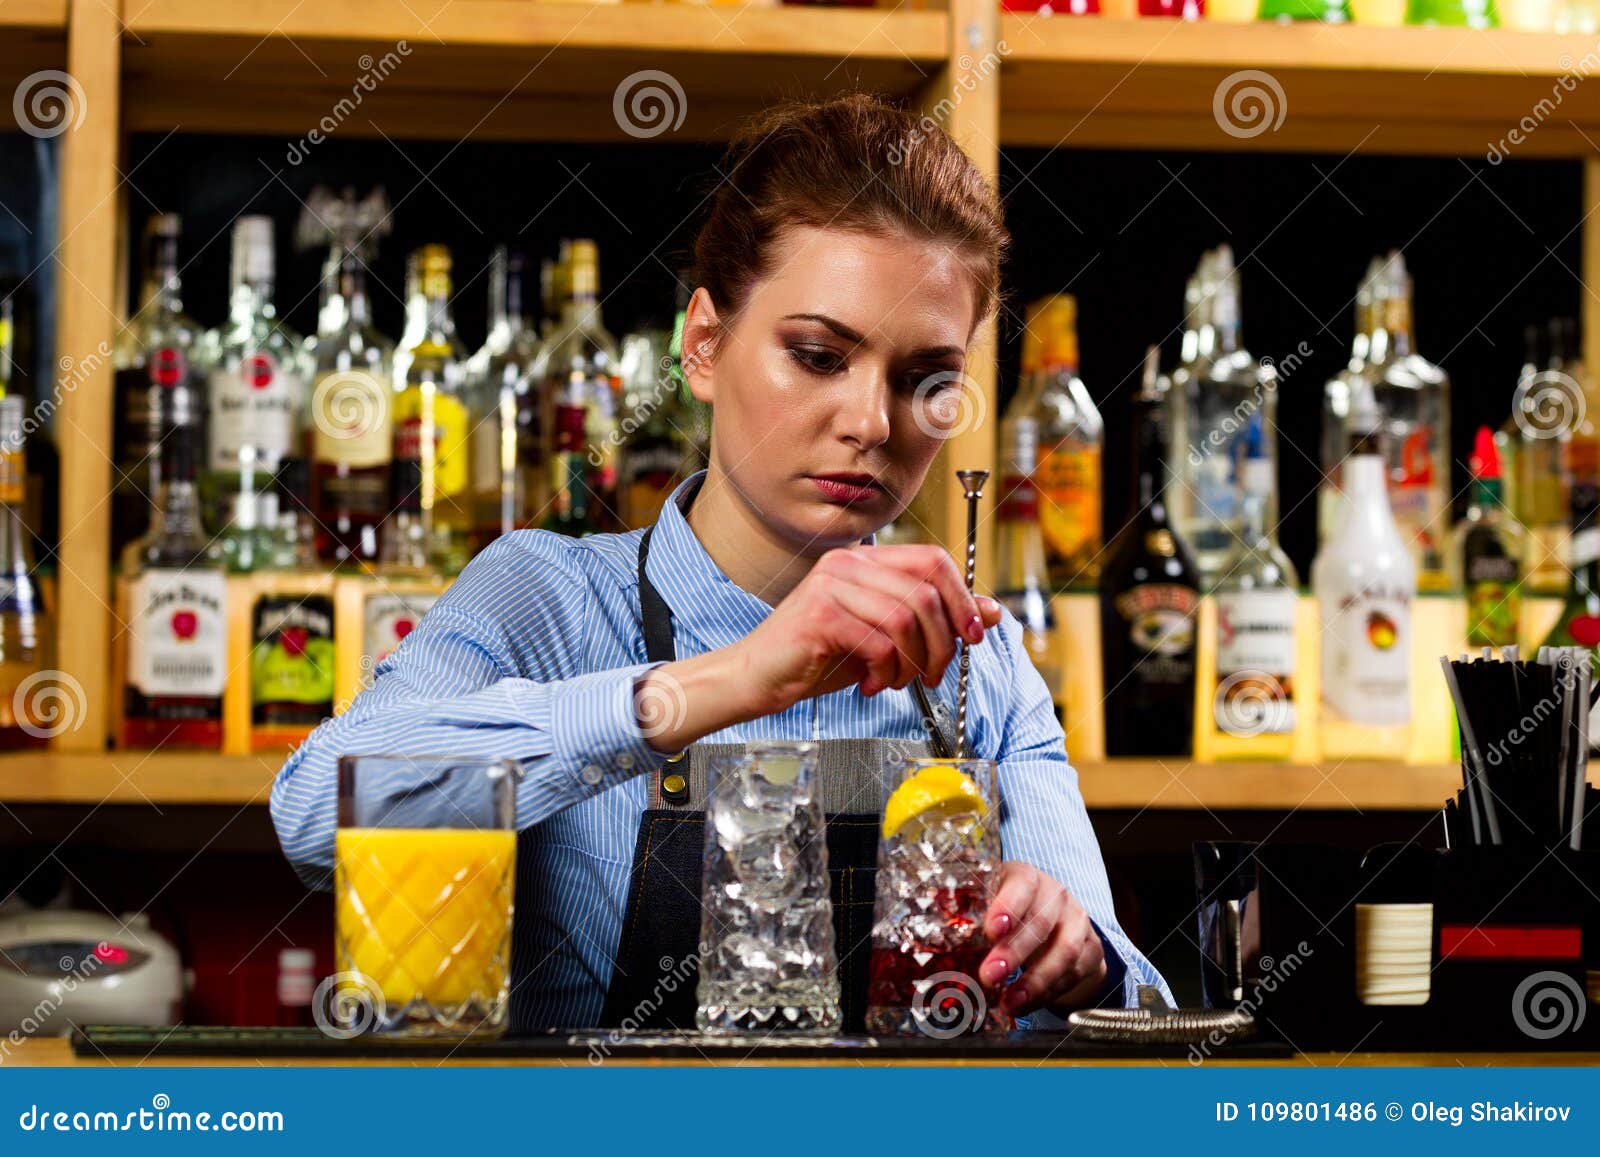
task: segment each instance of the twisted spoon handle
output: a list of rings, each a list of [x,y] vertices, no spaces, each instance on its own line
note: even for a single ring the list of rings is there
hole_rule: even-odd
[[[974,589],[975,575],[977,520],[978,503],[982,496],[982,489],[989,476],[989,472],[980,470],[965,470],[955,472],[962,485],[967,505],[965,584],[969,593]],[[962,640],[959,667],[957,723],[957,759],[966,759],[969,755],[966,736],[966,727],[970,662],[970,644]]]

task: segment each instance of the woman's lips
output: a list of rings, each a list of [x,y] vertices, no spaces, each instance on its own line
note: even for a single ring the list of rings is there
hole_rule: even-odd
[[[810,477],[825,500],[843,505],[848,505],[875,500],[884,494],[884,490],[868,475],[836,474]]]

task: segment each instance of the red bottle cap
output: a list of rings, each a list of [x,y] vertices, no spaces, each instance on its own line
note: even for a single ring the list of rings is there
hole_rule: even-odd
[[[1477,432],[1473,452],[1469,460],[1469,467],[1474,477],[1484,481],[1498,481],[1501,477],[1501,467],[1493,432],[1488,426],[1480,426]]]

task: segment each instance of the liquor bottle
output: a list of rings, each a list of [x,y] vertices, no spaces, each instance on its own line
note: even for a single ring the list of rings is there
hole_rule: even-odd
[[[279,1027],[314,1028],[316,1023],[313,1005],[316,984],[314,951],[302,948],[284,948],[278,952],[277,1005],[276,1023]]]
[[[1078,351],[1075,297],[1058,294],[1038,319],[1043,331],[1039,390],[1035,404],[1039,424],[1036,480],[1040,527],[1048,558],[1050,586],[1093,585],[1098,576],[1103,543],[1101,511],[1101,470],[1104,436],[1103,419],[1078,374]]]
[[[303,457],[281,459],[274,481],[274,517],[271,526],[271,544],[266,567],[272,571],[309,573],[321,570],[316,543],[317,525],[307,505],[311,493],[309,464]]]
[[[444,574],[457,574],[469,561],[472,524],[469,414],[464,398],[464,352],[456,335],[450,311],[451,259],[448,248],[431,244],[419,250],[418,261],[423,294],[427,304],[427,327],[422,341],[412,348],[404,392],[394,401],[395,458],[417,461],[420,466],[421,512],[434,565]]]
[[[112,554],[125,569],[133,562],[127,549],[150,528],[152,503],[161,486],[160,438],[163,425],[163,396],[177,388],[197,393],[201,382],[196,356],[202,335],[200,327],[183,312],[178,253],[181,220],[176,214],[160,214],[150,220],[145,238],[145,274],[138,312],[119,336],[113,353],[116,420],[112,451],[117,467],[112,504]],[[188,421],[199,423],[199,411],[192,411]]]
[[[427,329],[427,300],[423,290],[421,268],[422,249],[408,253],[406,264],[404,321],[401,335],[395,346],[392,358],[392,367],[394,390],[398,393],[405,389],[414,349],[424,339]]]
[[[1025,648],[1054,699],[1061,696],[1063,689],[1062,669],[1056,658],[1053,617],[1045,545],[1040,524],[1040,502],[1035,483],[1040,423],[1031,415],[1022,415],[1006,423],[1007,443],[1003,450],[1003,468],[997,518],[995,594],[1021,624]]]
[[[684,468],[686,474],[692,474],[706,467],[709,461],[710,443],[711,407],[693,396],[682,362],[682,340],[687,308],[693,292],[685,278],[679,277],[676,291],[676,305],[673,330],[667,352],[671,363],[670,373],[676,386],[688,436],[687,457]]]
[[[1266,456],[1276,466],[1276,373],[1271,363],[1258,363],[1240,343],[1239,279],[1230,247],[1222,245],[1202,261],[1202,292],[1207,294],[1207,328],[1202,331],[1199,355],[1192,371],[1173,383],[1175,482],[1168,495],[1177,528],[1192,548],[1204,581],[1213,584],[1239,533],[1239,479],[1240,443],[1250,415],[1262,414]],[[1268,522],[1275,520],[1269,503]]]
[[[423,516],[421,465],[414,459],[397,457],[392,463],[388,505],[390,513],[383,526],[377,570],[380,575],[401,578],[431,578],[436,574],[430,554],[426,521]]]
[[[1325,542],[1336,528],[1340,509],[1342,465],[1348,448],[1347,421],[1354,399],[1371,394],[1365,376],[1375,322],[1374,307],[1375,285],[1383,263],[1375,257],[1369,264],[1358,286],[1355,302],[1355,327],[1350,357],[1345,367],[1325,384],[1321,430],[1322,477],[1318,491],[1318,546]]]
[[[1519,643],[1521,583],[1521,561],[1524,556],[1523,531],[1505,509],[1501,489],[1501,468],[1492,431],[1486,426],[1479,429],[1470,463],[1473,481],[1467,516],[1454,530],[1450,556],[1453,585],[1464,593],[1467,603],[1467,643],[1472,646],[1507,646]]]
[[[131,548],[132,576],[122,743],[128,748],[219,748],[222,736],[222,698],[227,676],[226,587],[220,552],[203,529],[197,483],[199,403],[194,391],[177,385],[163,390],[165,431],[157,440],[162,452],[162,482],[150,532]]]
[[[1570,583],[1566,599],[1556,623],[1540,645],[1551,647],[1582,647],[1589,651],[1596,681],[1600,681],[1600,617],[1600,488],[1590,483],[1574,485],[1571,492]],[[1591,709],[1589,729],[1591,752],[1600,744],[1600,707]]]
[[[1364,380],[1371,386],[1373,402],[1384,417],[1390,498],[1394,519],[1415,557],[1418,588],[1425,591],[1443,591],[1449,584],[1446,561],[1450,524],[1450,382],[1445,372],[1412,351],[1412,285],[1401,254],[1395,250],[1386,257],[1375,285],[1374,302],[1376,321]]]
[[[1359,755],[1400,758],[1407,752],[1411,711],[1411,604],[1416,591],[1416,562],[1392,512],[1382,437],[1385,420],[1369,402],[1359,401],[1347,420],[1351,440],[1343,472],[1345,509],[1335,532],[1317,555],[1311,575],[1322,627],[1322,701],[1318,727],[1322,753],[1332,757]]]
[[[1268,515],[1277,482],[1271,458],[1267,455],[1263,415],[1256,413],[1249,418],[1240,474],[1242,497],[1241,538],[1224,562],[1216,591],[1215,681],[1209,706],[1198,722],[1215,730],[1209,748],[1220,758],[1290,758],[1296,718],[1296,623],[1298,577],[1291,562],[1278,546]]]
[[[1507,504],[1526,531],[1524,571],[1527,589],[1547,594],[1563,594],[1568,585],[1565,557],[1571,486],[1576,480],[1599,481],[1595,469],[1597,460],[1593,426],[1583,429],[1588,416],[1576,413],[1574,407],[1583,405],[1578,384],[1563,376],[1562,324],[1552,320],[1549,331],[1552,356],[1550,364],[1541,366],[1538,355],[1539,327],[1525,329],[1526,355],[1512,400],[1511,428],[1516,434],[1514,503]]]
[[[598,300],[598,253],[593,240],[577,239],[569,243],[565,260],[568,296],[554,336],[541,346],[532,371],[551,397],[554,409],[551,497],[556,504],[572,501],[574,489],[588,489],[581,519],[575,522],[572,511],[553,510],[545,524],[551,526],[578,525],[586,531],[619,529],[618,472],[620,368],[617,345],[601,323]],[[583,414],[583,428],[574,453],[575,411]],[[566,477],[573,469],[582,469],[578,481]],[[591,464],[587,449],[592,448],[597,462]]]
[[[253,643],[250,659],[251,749],[261,751],[295,746],[323,720],[333,715],[334,669],[333,602],[328,595],[266,592],[257,599],[251,617]]]
[[[555,445],[555,403],[551,383],[546,379],[543,355],[556,341],[556,332],[565,299],[566,269],[562,261],[546,259],[541,263],[540,284],[540,318],[538,342],[532,361],[514,387],[517,401],[516,467],[519,514],[518,526],[543,526],[551,511]],[[571,248],[565,241],[563,252]]]
[[[244,216],[234,223],[229,323],[216,336],[208,383],[209,483],[213,526],[222,528],[224,553],[230,570],[245,572],[263,565],[271,534],[272,482],[280,459],[294,453],[307,398],[301,363],[301,342],[278,322],[272,300],[274,272],[273,223],[267,216]]]
[[[1148,373],[1144,389],[1134,402],[1134,488],[1137,506],[1111,546],[1100,584],[1102,657],[1107,755],[1116,756],[1186,755],[1192,742],[1196,669],[1196,616],[1199,599],[1199,574],[1188,547],[1170,519],[1160,487],[1166,452],[1164,401]]]
[[[529,372],[540,345],[536,333],[524,315],[525,259],[519,254],[510,254],[501,246],[491,258],[491,334],[479,354],[479,368],[475,378],[469,377],[473,422],[473,502],[476,520],[475,549],[481,549],[500,535],[515,529],[524,522],[530,501],[537,501],[541,494],[519,494],[519,482],[530,473],[519,470],[518,457],[523,438],[519,423],[525,411],[518,391],[530,388]],[[538,444],[538,430],[532,430],[526,440],[531,448]],[[529,417],[537,417],[537,406],[525,408]]]
[[[323,345],[345,331],[349,322],[350,306],[343,278],[346,254],[353,249],[370,254],[378,238],[390,233],[391,209],[381,186],[359,200],[351,187],[338,194],[320,185],[307,196],[296,229],[296,248],[302,250],[326,247],[320,278],[318,320],[315,332],[304,340],[303,347],[308,380],[313,381]]]
[[[5,569],[0,578],[0,751],[45,746],[64,720],[55,717],[63,705],[53,702],[47,685],[40,686],[41,673],[52,666],[50,651],[53,635],[36,582],[29,535],[23,516],[25,493],[24,404],[20,396],[10,395],[0,398],[0,563]]]
[[[1543,424],[1547,429],[1553,425],[1567,450],[1565,477],[1568,484],[1592,483],[1600,485],[1600,392],[1581,355],[1577,322],[1570,318],[1557,318],[1549,322],[1551,354],[1542,383],[1548,411]],[[1536,387],[1535,398],[1541,393]]]
[[[339,565],[372,566],[378,555],[378,529],[386,515],[393,442],[393,415],[396,397],[391,382],[392,345],[372,326],[360,235],[350,228],[342,237],[339,297],[344,304],[341,328],[319,341],[311,406],[312,508],[317,529],[317,552],[324,562]]]
[[[620,365],[624,441],[619,454],[619,490],[624,526],[629,530],[651,525],[677,484],[690,473],[689,416],[682,407],[678,381],[665,368],[670,335],[664,331],[647,330],[628,335],[621,344]]]

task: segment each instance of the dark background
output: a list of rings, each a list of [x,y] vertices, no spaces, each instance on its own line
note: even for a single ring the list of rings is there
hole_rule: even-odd
[[[1281,361],[1303,343],[1310,352],[1280,386],[1281,538],[1304,578],[1315,549],[1315,489],[1322,385],[1349,357],[1356,283],[1373,255],[1402,247],[1414,279],[1417,349],[1453,374],[1454,492],[1464,486],[1474,430],[1507,418],[1528,322],[1579,312],[1581,165],[1574,161],[1508,161],[1498,166],[1456,159],[1018,149],[1002,153],[1001,184],[1014,241],[1001,324],[1001,401],[1015,389],[1022,305],[1047,291],[1078,296],[1083,377],[1107,420],[1106,519],[1109,534],[1125,509],[1128,487],[1128,410],[1147,343],[1162,344],[1164,369],[1177,361],[1185,282],[1205,247],[1230,242],[1242,271],[1244,339],[1252,353]],[[273,138],[139,137],[132,148],[132,245],[152,211],[176,211],[184,215],[185,298],[190,313],[207,326],[222,322],[226,309],[229,222],[240,212],[268,213],[279,223],[279,305],[289,325],[302,334],[314,329],[321,250],[293,251],[294,224],[313,186],[385,187],[394,206],[393,233],[380,244],[371,290],[378,326],[393,337],[401,326],[404,255],[421,242],[442,241],[456,253],[457,323],[469,348],[482,341],[487,305],[483,273],[492,246],[506,242],[536,258],[553,254],[561,236],[592,236],[600,243],[604,320],[613,333],[670,322],[676,270],[685,269],[720,149],[701,145],[608,146],[329,140],[296,166],[286,161],[288,143]]]

